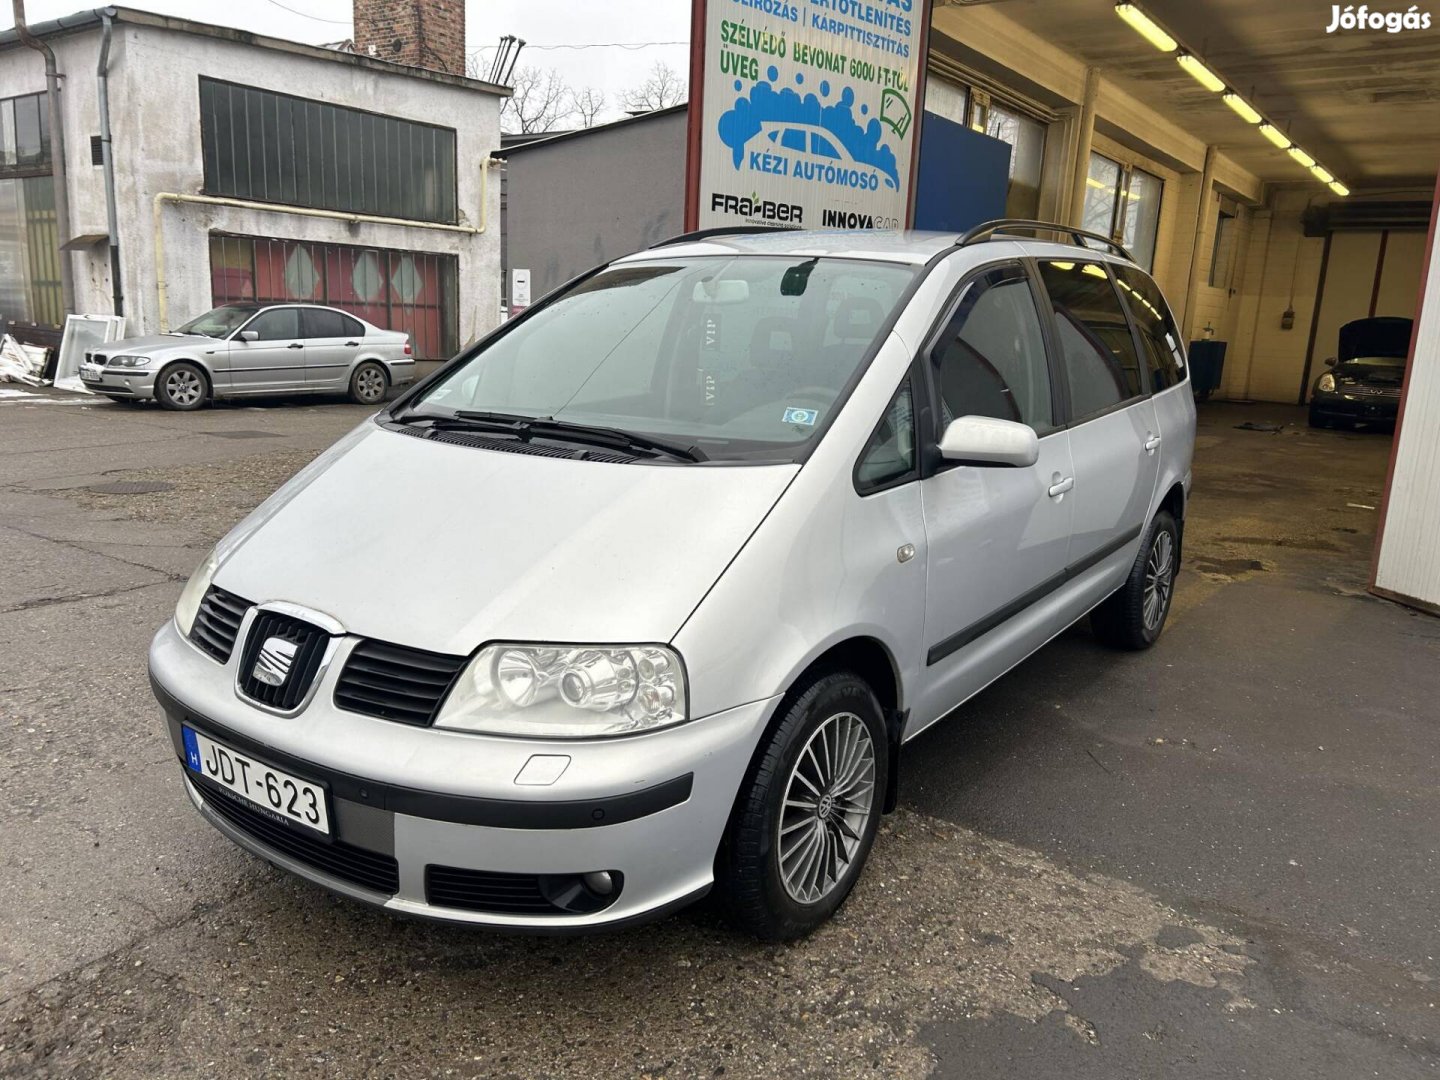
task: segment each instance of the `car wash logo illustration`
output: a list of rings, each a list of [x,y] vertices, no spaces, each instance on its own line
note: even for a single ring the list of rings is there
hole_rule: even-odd
[[[1414,4],[1405,11],[1380,11],[1370,9],[1368,5],[1347,5],[1343,8],[1339,5],[1331,5],[1331,21],[1324,32],[1331,34],[1340,31],[1358,30],[1383,31],[1393,34],[1409,30],[1429,30],[1432,24],[1431,14]]]
[[[818,95],[787,87],[776,91],[779,71],[772,65],[766,73],[769,81],[756,82],[746,95],[741,79],[733,84],[738,94],[732,107],[718,119],[719,139],[730,149],[734,168],[806,181],[820,186],[868,191],[899,188],[899,166],[894,151],[882,141],[886,128],[903,140],[912,122],[911,108],[900,90],[885,89],[879,116],[869,116],[869,105],[861,104],[856,118],[854,89],[845,86],[835,103],[824,103],[832,91],[829,81],[820,81]],[[795,83],[803,88],[804,74],[795,74]]]

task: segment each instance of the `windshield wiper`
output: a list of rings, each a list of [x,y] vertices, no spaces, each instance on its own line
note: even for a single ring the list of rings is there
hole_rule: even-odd
[[[610,448],[661,454],[692,462],[707,461],[706,455],[698,448],[654,436],[634,433],[620,429],[580,424],[543,417],[475,410],[457,410],[452,416],[432,416],[410,412],[393,417],[397,422],[406,423],[427,420],[432,429],[484,431],[511,435],[523,441],[537,437]]]
[[[543,437],[560,438],[602,446],[659,453],[697,463],[708,459],[696,445],[688,445],[655,436],[635,433],[623,429],[586,425],[546,418],[539,418],[524,425],[531,433]]]

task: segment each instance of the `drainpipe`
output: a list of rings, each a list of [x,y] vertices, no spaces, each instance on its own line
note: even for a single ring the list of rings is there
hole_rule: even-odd
[[[97,83],[100,120],[103,173],[106,201],[109,259],[112,288],[113,313],[118,316],[124,315],[124,299],[120,268],[115,186],[108,90],[108,60],[112,35],[112,8],[101,9],[102,30],[101,45],[97,70]]]
[[[24,0],[13,0],[13,12],[17,36],[24,45],[41,53],[45,61],[50,141],[56,219],[57,245],[63,245],[71,236],[63,131],[62,109],[60,99],[59,75],[53,50],[45,42],[31,34],[25,20]],[[59,263],[63,310],[67,315],[75,312],[73,275],[69,253],[62,250],[59,254]]]

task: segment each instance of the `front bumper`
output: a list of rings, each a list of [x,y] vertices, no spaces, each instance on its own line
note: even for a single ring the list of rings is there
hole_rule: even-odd
[[[223,666],[184,639],[171,621],[155,636],[150,653],[151,679],[183,771],[182,723],[240,751],[330,789],[335,845],[327,851],[270,831],[283,826],[248,823],[228,797],[185,772],[186,793],[208,821],[234,842],[284,869],[345,895],[399,913],[514,930],[570,932],[614,927],[662,915],[703,895],[713,883],[713,861],[750,758],[778,698],[756,702],[649,735],[590,741],[521,740],[413,727],[340,710],[333,705],[334,684],[355,639],[344,640],[305,710],[289,718],[268,713],[244,701],[234,689],[239,651]],[[432,881],[435,871],[552,878],[600,871],[619,872],[623,884],[610,906],[588,913],[557,911],[514,913],[438,902]],[[548,787],[517,784],[519,774],[534,755],[565,755],[571,762]],[[347,857],[366,865],[379,860],[394,882],[378,889],[370,874],[348,871]]]
[[[81,371],[81,383],[87,390],[110,397],[140,400],[152,400],[155,395],[155,369],[101,369],[97,378],[93,369]]]
[[[1331,393],[1317,392],[1311,397],[1310,408],[1312,415],[1320,419],[1355,422],[1392,423],[1398,418],[1399,394],[1372,394],[1338,391]]]

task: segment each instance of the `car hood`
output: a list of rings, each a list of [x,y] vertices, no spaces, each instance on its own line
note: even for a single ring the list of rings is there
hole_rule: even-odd
[[[342,450],[276,494],[222,544],[216,584],[253,602],[290,601],[332,616],[354,634],[439,652],[464,655],[489,640],[625,643],[669,641],[784,491],[799,465],[721,466],[611,463],[541,457],[430,442],[370,424]]]
[[[184,350],[190,348],[197,342],[209,342],[211,347],[221,340],[187,335],[170,334],[129,338],[93,347],[91,351],[101,352],[107,355],[155,355],[162,352],[178,349]]]
[[[1352,321],[1343,325],[1338,332],[1338,360],[1342,363],[1361,357],[1394,357],[1403,362],[1408,352],[1414,321],[1406,317],[1376,316]]]

